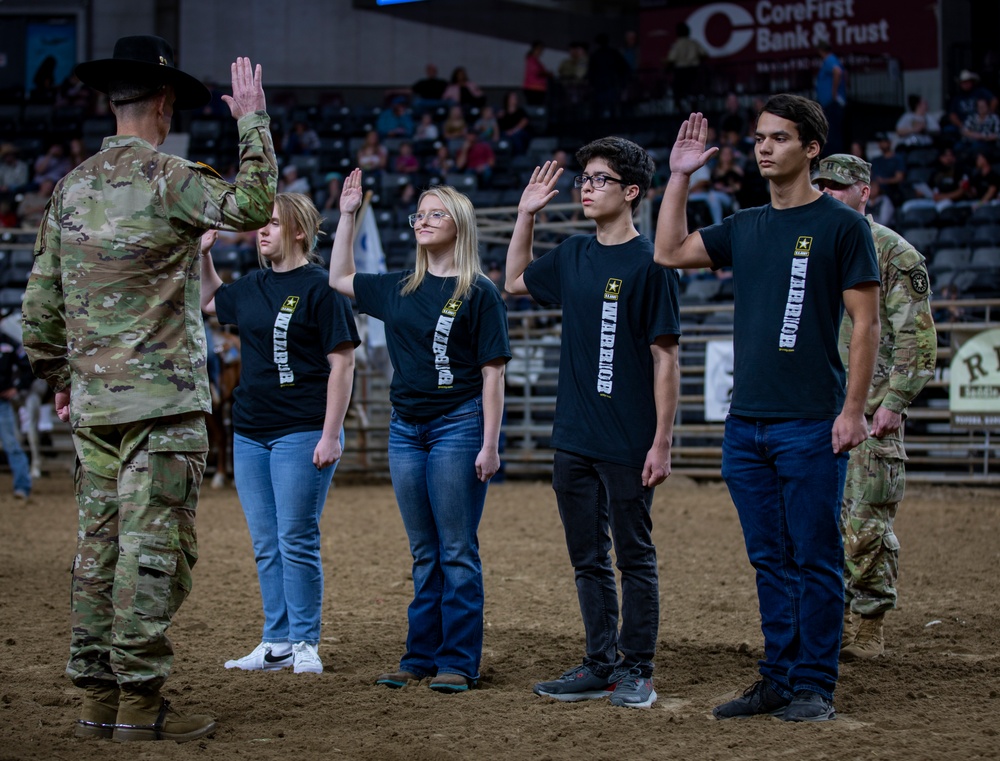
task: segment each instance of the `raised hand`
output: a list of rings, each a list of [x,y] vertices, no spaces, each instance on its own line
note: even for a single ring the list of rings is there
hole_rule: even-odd
[[[523,193],[518,205],[518,211],[529,214],[534,214],[541,210],[560,192],[554,186],[564,170],[554,161],[547,161],[540,167],[536,167]]]
[[[689,176],[706,164],[711,157],[718,151],[718,146],[706,149],[708,128],[708,122],[701,112],[692,113],[688,119],[683,122],[679,130],[678,135],[670,155],[669,165],[672,173],[680,173]]]
[[[355,168],[344,180],[339,201],[340,210],[342,214],[354,214],[360,207],[363,201],[362,180],[362,173],[360,168]]]
[[[232,87],[233,95],[222,95],[223,100],[229,107],[234,118],[238,119],[244,115],[252,112],[266,110],[266,102],[261,80],[262,69],[259,63],[255,69],[248,58],[240,57],[231,64]]]
[[[207,230],[201,237],[200,246],[202,255],[207,255],[217,240],[218,234],[217,230]]]

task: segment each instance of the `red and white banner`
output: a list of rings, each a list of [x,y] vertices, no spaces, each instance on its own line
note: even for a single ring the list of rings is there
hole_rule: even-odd
[[[880,0],[876,2],[857,0],[800,0],[794,3],[775,0],[757,0],[753,2],[714,2],[706,5],[645,10],[641,12],[642,66],[659,68],[676,36],[676,25],[684,21],[691,30],[691,36],[705,47],[712,61],[730,64],[744,62],[776,61],[815,55],[815,44],[825,38],[839,58],[849,54],[874,58],[894,57],[906,70],[935,68],[939,65],[938,0]]]

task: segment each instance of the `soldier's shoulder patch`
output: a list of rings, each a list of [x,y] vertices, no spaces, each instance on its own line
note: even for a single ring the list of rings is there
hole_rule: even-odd
[[[897,244],[889,251],[888,260],[893,266],[902,272],[909,272],[923,264],[927,259],[911,245],[903,239],[899,239]]]
[[[929,279],[927,271],[922,267],[912,269],[909,273],[910,286],[915,293],[922,296],[928,293],[929,289]]]
[[[201,162],[194,162],[199,171],[201,171],[212,174],[221,179],[222,177],[220,173],[211,166],[205,163]]]

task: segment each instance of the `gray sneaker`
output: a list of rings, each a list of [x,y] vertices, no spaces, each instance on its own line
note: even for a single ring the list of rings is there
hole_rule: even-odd
[[[565,702],[573,702],[591,699],[597,699],[610,696],[614,686],[609,676],[604,677],[598,676],[592,672],[588,666],[581,665],[567,671],[557,679],[550,681],[536,683],[533,688],[533,692],[539,696],[548,697]]]
[[[657,699],[657,695],[653,687],[652,677],[643,677],[637,669],[632,669],[627,672],[619,672],[611,678],[617,682],[610,699],[612,705],[620,707],[650,708]]]

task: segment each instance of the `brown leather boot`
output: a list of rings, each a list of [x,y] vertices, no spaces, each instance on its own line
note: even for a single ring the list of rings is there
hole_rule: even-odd
[[[201,738],[209,735],[215,731],[216,727],[215,721],[211,717],[202,715],[185,715],[171,707],[168,701],[157,692],[149,693],[122,688],[113,739],[119,742],[161,740],[171,740],[177,742],[184,742]]]
[[[392,672],[379,675],[376,680],[376,684],[396,689],[404,687],[411,681],[420,681],[421,677],[411,672],[400,670],[401,671]]]
[[[842,649],[840,656],[841,660],[846,661],[874,659],[884,654],[883,627],[884,614],[878,614],[874,616],[861,616],[856,636],[853,642],[847,647]]]
[[[856,637],[859,623],[859,617],[854,614],[849,606],[845,606],[844,610],[843,629],[841,648],[841,652],[853,643]]]
[[[77,721],[74,730],[74,736],[84,738],[107,739],[113,736],[119,704],[119,689],[117,683],[102,680],[86,686],[81,715]]]

